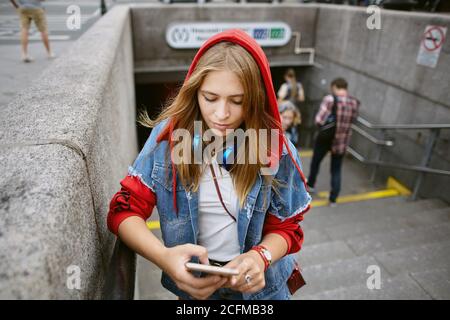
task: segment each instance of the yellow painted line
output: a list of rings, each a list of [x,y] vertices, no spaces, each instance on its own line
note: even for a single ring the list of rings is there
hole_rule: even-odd
[[[312,208],[317,207],[326,206],[330,203],[329,202],[328,200],[314,200],[311,202],[311,206]]]
[[[321,198],[328,198],[329,194],[329,192],[327,191],[321,191],[323,192],[318,192],[317,195]]]
[[[368,200],[385,198],[389,197],[393,197],[402,195],[397,190],[393,189],[386,189],[382,190],[364,193],[358,194],[339,196],[336,203],[346,203],[363,201]],[[316,207],[325,206],[329,204],[329,200],[313,200],[312,203],[312,207]],[[328,194],[328,192],[322,192],[321,194]]]
[[[148,229],[152,230],[157,229],[161,228],[160,227],[160,222],[158,221],[149,221],[145,224],[147,224]]]
[[[408,188],[393,177],[388,177],[386,189],[372,192],[350,195],[341,196],[337,198],[337,203],[345,203],[363,201],[367,200],[378,199],[397,196],[408,196],[412,193]],[[320,199],[312,201],[312,206],[315,207],[325,206],[329,204],[328,197],[330,192],[326,191],[316,193],[319,197],[324,199]]]
[[[411,195],[411,191],[404,185],[394,178],[390,176],[388,178],[387,184],[387,188],[396,190],[402,195],[408,196]]]
[[[312,157],[313,153],[313,151],[311,150],[305,150],[303,151],[299,151],[299,154],[301,158],[305,158]]]

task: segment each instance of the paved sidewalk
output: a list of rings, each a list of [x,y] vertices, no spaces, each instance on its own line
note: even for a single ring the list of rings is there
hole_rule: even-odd
[[[19,18],[13,6],[8,1],[0,3],[0,108],[9,102],[22,90],[30,86],[33,80],[37,78],[42,72],[46,68],[55,60],[53,59],[48,59],[44,46],[33,22],[29,34],[30,36],[28,50],[29,54],[35,59],[33,63],[25,63],[21,61],[20,27]],[[79,2],[69,1],[46,0],[44,4],[47,14],[51,50],[56,54],[56,59],[62,58],[72,43],[77,39],[94,23],[99,19],[99,1],[95,0],[84,0]],[[73,4],[79,5],[81,16],[81,28],[78,30],[69,30],[66,26],[66,21],[69,16],[66,9]]]
[[[19,18],[14,8],[9,1],[0,2],[0,109],[9,102],[22,90],[30,86],[33,80],[37,78],[54,60],[47,59],[45,49],[41,40],[40,34],[32,22],[29,34],[29,54],[36,60],[31,63],[25,63],[21,62],[20,27]],[[58,58],[63,57],[73,42],[77,39],[93,25],[100,17],[100,0],[82,0],[78,1],[68,0],[47,0],[43,2],[47,15],[50,44],[52,49]],[[69,6],[76,5],[79,7],[81,16],[81,28],[78,30],[69,30],[67,27],[67,19],[73,11],[68,11]],[[134,2],[138,3],[149,2],[156,2],[159,0],[105,0],[108,11],[116,4],[124,4]]]
[[[30,43],[28,49],[29,53],[36,61],[29,63],[22,62],[20,58],[21,52],[20,45],[0,45],[0,84],[0,108],[8,103],[22,90],[31,85],[32,81],[38,77],[44,69],[48,67],[55,59],[48,59],[45,49],[42,43]],[[56,42],[57,41],[51,43],[52,49],[57,56],[56,59],[63,55],[72,43],[72,41]]]

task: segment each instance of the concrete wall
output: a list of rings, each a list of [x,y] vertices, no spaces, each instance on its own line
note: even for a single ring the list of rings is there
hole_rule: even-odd
[[[174,4],[170,5],[158,4],[132,6],[132,11],[135,69],[137,73],[161,71],[187,71],[197,50],[178,50],[170,48],[167,44],[165,38],[165,32],[168,25],[174,22],[193,22],[198,21],[255,22],[282,21],[290,25],[293,32],[300,31],[302,34],[301,47],[314,47],[314,31],[317,12],[317,6],[309,5],[285,4],[281,5],[261,4],[248,4],[244,6],[237,4],[211,4],[200,6],[193,4]],[[273,48],[264,48],[267,55],[272,64],[290,62],[299,64],[299,56],[294,54],[294,38],[286,46]],[[308,55],[301,58],[307,62]]]
[[[0,299],[75,299],[98,298],[115,237],[106,230],[106,216],[110,199],[120,186],[118,182],[126,173],[127,167],[134,159],[137,152],[135,118],[135,105],[133,67],[133,56],[129,7],[117,6],[101,19],[69,49],[67,54],[58,58],[32,85],[2,110],[0,117],[0,161],[2,168],[0,185]],[[80,266],[81,272],[81,288],[73,290],[67,288],[67,268],[72,265]]]
[[[417,65],[416,60],[422,35],[427,25],[435,24],[450,27],[450,16],[383,10],[381,14],[381,30],[369,30],[366,26],[367,14],[363,8],[336,6],[319,6],[316,36],[317,61],[323,68],[308,69],[304,76],[307,93],[316,108],[321,98],[328,90],[330,81],[337,76],[345,77],[349,81],[350,93],[361,100],[361,115],[375,124],[450,123],[450,40],[446,40],[442,49],[438,64],[435,69]],[[429,131],[387,131],[388,135],[396,139],[395,147],[383,151],[382,160],[396,163],[419,164]],[[450,130],[444,130],[441,134],[430,164],[432,167],[450,170],[450,150],[449,146]],[[450,178],[432,175],[428,175],[424,182],[421,195],[428,197],[439,197],[450,202],[450,197],[446,189]],[[388,175],[393,175],[412,188],[416,174],[409,171],[382,169],[379,178],[384,181]],[[374,147],[355,133],[351,143],[365,156],[374,156]]]

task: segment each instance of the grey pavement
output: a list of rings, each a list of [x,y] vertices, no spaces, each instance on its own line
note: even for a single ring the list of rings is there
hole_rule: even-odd
[[[30,55],[34,58],[34,61],[30,63],[25,63],[20,60],[21,50],[20,45],[8,44],[0,44],[0,63],[1,67],[0,78],[0,108],[9,102],[22,90],[30,85],[34,79],[36,79],[40,73],[52,63],[55,59],[48,59],[45,49],[42,43],[34,42],[29,44],[28,51]],[[65,54],[72,42],[71,41],[57,42],[51,42],[51,47],[56,55],[56,59]]]
[[[14,98],[20,91],[29,86],[34,79],[46,68],[54,61],[47,58],[46,52],[39,34],[33,22],[29,33],[29,45],[28,52],[35,60],[30,63],[23,63],[21,60],[20,27],[19,18],[14,8],[8,0],[0,4],[0,108]],[[64,54],[70,54],[70,45],[77,39],[91,26],[100,18],[99,0],[66,1],[48,0],[43,3],[46,9],[49,33],[50,45],[55,54],[57,59],[64,58]],[[80,20],[81,24],[80,29],[70,30],[67,26],[67,20],[71,14],[66,11],[72,4],[76,4],[80,9]],[[113,4],[112,1],[106,1],[110,8]]]

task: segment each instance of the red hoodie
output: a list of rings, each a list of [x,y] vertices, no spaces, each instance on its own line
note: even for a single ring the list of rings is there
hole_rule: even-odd
[[[200,58],[210,47],[220,42],[232,42],[241,46],[251,54],[259,67],[266,91],[266,96],[268,100],[269,112],[275,119],[277,125],[276,129],[281,133],[282,129],[276,96],[273,86],[269,63],[262,49],[255,40],[242,30],[232,29],[217,34],[208,39],[197,52],[190,67],[184,82],[187,81],[195,69]],[[149,217],[156,202],[156,195],[135,177],[128,176],[121,181],[122,189],[113,198],[110,205],[110,210],[108,214],[108,227],[115,234],[117,234],[119,225],[123,220],[130,216],[141,216],[145,221]],[[303,240],[303,233],[298,223],[303,220],[303,214],[309,210],[309,206],[303,212],[282,222],[273,215],[267,215],[262,234],[275,233],[279,234],[285,238],[288,244],[288,253],[299,251]],[[275,165],[280,159],[284,143],[291,159],[299,172],[306,189],[308,190],[304,176],[302,171],[291,152],[286,138],[282,133],[279,136],[279,149],[276,153],[272,153],[270,161],[271,165]],[[172,150],[173,146],[173,142],[170,138],[176,127],[175,120],[171,120],[161,132],[156,141],[169,140],[170,149]],[[176,190],[176,168],[172,161],[172,182],[173,186],[172,190]],[[174,208],[178,214],[178,209],[176,203],[176,195],[174,192],[173,197]]]

